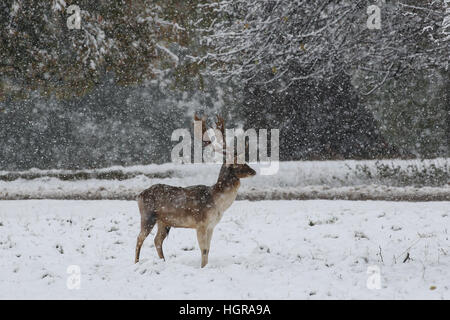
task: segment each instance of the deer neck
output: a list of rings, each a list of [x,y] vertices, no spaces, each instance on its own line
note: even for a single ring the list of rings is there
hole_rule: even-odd
[[[230,169],[223,165],[216,183],[213,187],[213,198],[217,208],[222,212],[226,210],[232,204],[236,197],[238,190],[240,186],[240,179],[234,175]]]

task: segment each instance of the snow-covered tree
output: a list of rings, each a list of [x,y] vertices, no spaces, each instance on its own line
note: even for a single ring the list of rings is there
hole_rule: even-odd
[[[76,93],[83,93],[97,84],[105,71],[111,71],[115,73],[119,83],[126,84],[141,82],[146,79],[152,78],[176,64],[176,58],[166,46],[169,42],[180,41],[183,37],[183,28],[170,18],[165,10],[167,2],[161,1],[93,1],[83,0],[79,1],[61,0],[35,1],[31,0],[9,0],[1,2],[0,43],[0,89],[4,94],[16,91],[24,91],[38,89],[45,93],[56,92],[58,96],[70,96]],[[80,10],[80,28],[69,28],[67,22],[74,13],[66,10],[72,5],[76,5]]]
[[[445,14],[444,2],[435,0],[425,2],[417,0],[393,1],[317,1],[295,0],[225,0],[212,2],[201,7],[217,17],[205,31],[203,41],[210,49],[206,54],[197,58],[198,62],[207,63],[207,72],[220,79],[240,82],[244,92],[240,111],[247,127],[280,127],[283,152],[289,159],[308,158],[398,156],[402,147],[400,139],[387,140],[382,135],[389,131],[378,129],[380,125],[385,128],[386,119],[381,117],[373,118],[372,111],[393,107],[380,101],[376,107],[368,104],[374,100],[360,98],[373,95],[381,88],[385,89],[390,79],[407,78],[426,70],[447,70],[450,48],[442,27]],[[379,28],[369,28],[373,14],[378,11]],[[421,153],[410,150],[404,153],[408,155]],[[382,99],[389,99],[389,94],[385,94]]]
[[[245,82],[255,78],[261,72],[271,71],[273,76],[263,81],[279,82],[280,90],[305,79],[331,79],[339,73],[351,74],[356,71],[363,72],[367,78],[365,84],[369,92],[387,79],[412,70],[416,72],[431,67],[448,68],[449,44],[442,29],[445,12],[444,2],[440,0],[424,1],[413,0],[395,1],[321,1],[299,0],[224,0],[210,3],[206,8],[220,16],[210,27],[203,41],[213,49],[207,54],[198,61],[210,61],[211,73],[222,78],[238,77]],[[381,16],[381,28],[377,30],[368,29],[367,25],[369,5],[379,5]]]
[[[148,1],[34,1],[18,0],[0,2],[0,111],[0,150],[0,168],[6,169],[98,167],[119,164],[128,165],[142,163],[170,161],[172,143],[170,137],[173,129],[191,127],[194,110],[218,114],[226,103],[229,89],[217,85],[211,77],[204,77],[198,72],[203,68],[188,57],[200,54],[203,49],[199,42],[198,28],[202,28],[210,21],[197,6],[199,1],[174,0]],[[74,4],[79,5],[81,16],[80,29],[68,29],[67,20],[72,14],[67,9]],[[20,94],[27,99],[18,99]]]

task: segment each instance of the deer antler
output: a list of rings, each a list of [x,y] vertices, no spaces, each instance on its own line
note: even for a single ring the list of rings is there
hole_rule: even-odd
[[[226,154],[226,145],[225,126],[225,121],[222,116],[217,115],[216,128],[216,129],[220,131],[222,135],[222,152],[225,156]]]
[[[210,142],[212,141],[204,141],[203,139],[204,135],[207,130],[206,121],[207,118],[204,116],[203,116],[200,118],[198,117],[196,113],[194,113],[194,120],[197,121],[201,121],[202,123],[202,137],[201,135],[202,143],[203,147],[205,147],[212,143]]]
[[[216,115],[217,118],[216,123],[216,128],[215,130],[219,131],[221,133],[222,139],[218,139],[218,138],[216,134],[215,137],[214,144],[211,140],[211,138],[208,134],[209,141],[203,141],[203,147],[205,147],[211,144],[212,144],[214,151],[219,154],[227,156],[226,136],[225,133],[225,121],[223,117],[219,115]],[[205,133],[208,129],[207,130],[206,122],[207,118],[204,116],[200,119],[195,113],[194,115],[194,120],[197,121],[202,121],[202,137],[204,137]]]

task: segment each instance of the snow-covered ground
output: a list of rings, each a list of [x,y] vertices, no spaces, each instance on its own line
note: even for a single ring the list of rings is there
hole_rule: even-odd
[[[261,200],[324,199],[376,200],[450,201],[450,157],[428,160],[405,160],[359,161],[350,160],[340,161],[303,161],[281,162],[278,173],[272,175],[259,175],[242,181],[238,199]],[[132,200],[143,190],[156,183],[184,186],[202,184],[213,185],[216,181],[220,168],[220,164],[191,164],[179,165],[168,163],[169,164],[126,167],[115,167],[100,169],[75,171],[61,170],[31,170],[23,172],[10,172],[0,171],[0,200],[33,199],[73,199],[96,200],[105,199]],[[252,166],[259,172],[260,166],[252,163]]]
[[[166,262],[158,259],[153,243],[155,229],[144,244],[139,265],[133,263],[135,243],[139,228],[139,217],[136,203],[132,201],[29,200],[25,201],[0,201],[0,298],[73,299],[92,298],[183,299],[355,299],[450,299],[450,202],[329,201],[325,200],[299,201],[235,201],[215,230],[212,242],[209,263],[204,269],[200,269],[200,257],[194,230],[173,229],[164,244]],[[66,269],[72,265],[80,266],[80,289],[68,289],[67,284],[77,286],[76,269]],[[380,289],[369,289],[377,286],[376,275],[369,272],[380,270]]]

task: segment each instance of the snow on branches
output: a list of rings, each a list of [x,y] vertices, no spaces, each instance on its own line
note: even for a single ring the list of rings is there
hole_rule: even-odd
[[[280,82],[280,88],[288,87],[297,81],[308,79],[329,79],[342,72],[346,73],[361,72],[365,75],[367,87],[374,89],[389,78],[413,70],[417,71],[428,68],[448,68],[449,44],[441,30],[445,12],[443,0],[422,1],[414,0],[390,1],[320,1],[298,0],[225,0],[211,3],[203,8],[216,14],[217,18],[204,35],[203,42],[211,49],[205,56],[198,58],[198,62],[208,62],[211,74],[222,79],[237,78],[245,82],[258,78],[259,74],[264,74],[262,82]],[[380,29],[371,30],[367,28],[367,8],[374,4],[380,7],[382,19]]]
[[[14,0],[0,3],[0,38],[2,42],[0,49],[0,71],[2,75],[0,82],[0,91],[11,92],[11,87],[17,87],[24,91],[28,89],[40,89],[44,92],[57,91],[58,95],[71,95],[76,91],[81,94],[98,83],[105,71],[113,71],[121,84],[134,83],[154,77],[159,73],[161,68],[169,68],[175,64],[173,56],[165,46],[168,42],[176,41],[177,35],[183,32],[177,24],[169,18],[164,6],[160,6],[158,1],[149,2],[145,0],[120,2],[82,0],[78,1],[61,0],[43,1]],[[74,15],[76,15],[76,27],[72,27]],[[76,7],[75,12],[70,9]]]

